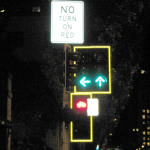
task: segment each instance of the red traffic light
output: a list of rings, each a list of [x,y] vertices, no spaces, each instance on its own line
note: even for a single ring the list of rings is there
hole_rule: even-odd
[[[87,104],[85,102],[81,101],[80,100],[77,104],[77,108],[86,108]]]
[[[79,110],[86,110],[87,108],[87,102],[88,101],[84,100],[80,99],[82,100],[77,100],[75,103],[75,108]]]

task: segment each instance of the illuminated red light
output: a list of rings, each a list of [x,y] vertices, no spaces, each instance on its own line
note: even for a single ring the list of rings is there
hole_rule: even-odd
[[[78,101],[77,106],[77,108],[86,108],[87,106],[87,104],[86,103],[82,101]]]

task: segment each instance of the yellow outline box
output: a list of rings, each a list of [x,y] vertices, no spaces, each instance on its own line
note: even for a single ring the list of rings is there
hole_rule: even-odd
[[[73,123],[71,120],[70,125],[70,141],[73,142],[93,142],[93,118],[94,117],[90,116],[90,138],[88,139],[74,139],[73,136]],[[73,96],[76,95],[89,95],[90,97],[91,98],[92,98],[92,94],[87,93],[89,94],[85,93],[71,93],[70,96],[70,108],[73,109]]]
[[[111,47],[109,46],[74,46],[73,48],[73,52],[76,52],[78,48],[79,49],[87,49],[85,50],[90,49],[108,49],[108,70],[109,84],[109,90],[105,91],[91,91],[85,92],[87,91],[82,92],[78,91],[77,87],[75,85],[74,88],[74,92],[79,93],[77,94],[81,93],[85,93],[89,94],[87,93],[98,94],[111,94]]]

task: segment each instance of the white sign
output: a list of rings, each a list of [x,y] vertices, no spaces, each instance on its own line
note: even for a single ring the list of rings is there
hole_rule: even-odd
[[[78,43],[82,44],[84,41],[84,2],[82,1],[52,1],[51,4],[51,42],[54,43]]]
[[[98,116],[99,114],[99,108],[98,99],[87,99],[87,116]]]

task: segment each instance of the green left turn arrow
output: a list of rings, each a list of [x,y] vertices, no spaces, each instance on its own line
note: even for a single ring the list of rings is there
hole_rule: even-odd
[[[85,87],[87,86],[87,84],[91,83],[91,80],[86,80],[86,77],[84,77],[80,80],[80,84]]]

